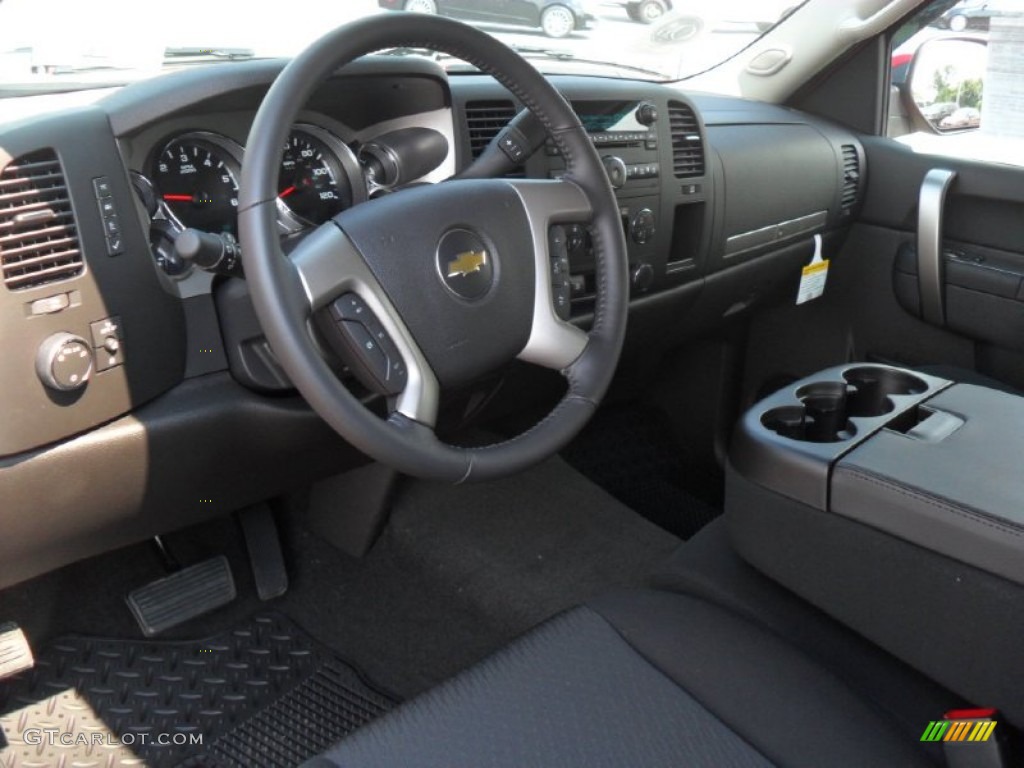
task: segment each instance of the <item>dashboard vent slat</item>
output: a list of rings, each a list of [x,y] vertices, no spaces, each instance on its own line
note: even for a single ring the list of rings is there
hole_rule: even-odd
[[[689,106],[677,101],[669,101],[668,111],[673,153],[673,170],[676,178],[689,178],[703,176],[705,172],[704,151],[699,122],[695,113]]]
[[[17,158],[0,172],[0,269],[6,289],[21,290],[79,276],[85,270],[76,226],[65,179],[59,159],[51,148]]]
[[[841,146],[843,162],[843,178],[841,202],[842,210],[844,214],[851,212],[857,201],[860,178],[860,168],[859,157],[855,145],[845,144]]]
[[[484,101],[468,102],[465,109],[471,152],[474,159],[480,156],[490,142],[512,119],[516,113],[513,102],[500,100],[498,101]]]

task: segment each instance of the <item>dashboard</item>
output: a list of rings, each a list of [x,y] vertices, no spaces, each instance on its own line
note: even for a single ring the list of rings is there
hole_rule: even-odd
[[[11,565],[0,584],[86,554],[196,521],[216,512],[196,500],[213,498],[227,511],[269,496],[301,478],[357,459],[297,398],[257,324],[237,258],[237,209],[246,138],[259,103],[284,61],[248,61],[186,70],[124,87],[94,104],[0,124],[0,334],[6,354],[0,373],[6,420],[0,432],[0,494],[13,505],[41,509],[41,516],[8,529],[0,553]],[[865,183],[864,152],[856,135],[841,127],[782,107],[685,91],[647,82],[568,76],[550,78],[579,114],[601,157],[616,194],[629,253],[632,305],[626,354],[666,350],[768,302],[793,299],[802,266],[811,260],[815,234],[836,245],[856,215]],[[439,183],[470,165],[523,106],[487,75],[448,74],[429,59],[381,57],[361,60],[334,75],[314,93],[283,146],[277,196],[278,229],[284,244],[344,210],[413,183]],[[552,286],[559,314],[585,327],[591,318],[595,283],[594,260],[585,226],[563,230],[569,268]],[[511,175],[557,179],[566,166],[550,141],[519,161]],[[187,230],[217,236],[222,260],[183,259],[179,238]],[[42,520],[63,526],[61,548]],[[228,469],[222,458],[234,453],[241,463]],[[45,482],[59,472],[66,483]]]

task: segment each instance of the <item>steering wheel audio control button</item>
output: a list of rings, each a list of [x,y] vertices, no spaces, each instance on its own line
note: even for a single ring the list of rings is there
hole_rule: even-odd
[[[343,321],[341,325],[343,333],[349,340],[354,352],[358,355],[360,360],[378,382],[386,379],[387,375],[388,362],[379,344],[371,335],[367,328],[360,323],[353,321]]]
[[[360,296],[354,293],[347,293],[333,303],[330,310],[332,316],[336,321],[351,320],[361,323],[372,314]]]
[[[403,390],[407,382],[408,372],[395,344],[378,319],[359,296],[353,293],[347,293],[331,304],[330,312],[340,336],[342,351],[354,374],[372,391],[385,395],[396,395]]]

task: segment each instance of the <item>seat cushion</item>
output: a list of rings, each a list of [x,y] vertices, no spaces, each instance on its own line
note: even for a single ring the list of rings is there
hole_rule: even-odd
[[[900,729],[907,740],[918,740],[925,724],[947,710],[971,708],[972,702],[944,688],[765,576],[741,558],[732,547],[725,520],[720,518],[702,529],[661,566],[651,579],[651,584],[663,590],[688,594],[720,606],[784,638],[802,653],[827,668],[863,699],[872,701],[892,724]],[[942,759],[940,743],[924,747],[935,759]]]
[[[774,635],[718,607],[688,596],[641,590],[609,596],[555,618],[488,659],[350,736],[307,766],[481,766],[585,766],[589,768],[632,766],[814,766],[931,765],[921,751],[835,678]]]

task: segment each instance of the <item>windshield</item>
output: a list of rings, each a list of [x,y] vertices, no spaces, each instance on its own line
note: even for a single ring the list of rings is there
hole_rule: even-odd
[[[588,74],[666,80],[682,79],[708,69],[741,51],[800,5],[799,0],[300,0],[288,4],[254,3],[231,0],[0,0],[0,84],[7,95],[126,83],[167,69],[201,65],[210,62],[293,55],[332,27],[371,14],[403,12],[438,13],[470,23],[513,46],[545,73]],[[436,57],[451,71],[466,70],[467,65],[446,57]],[[422,51],[396,51],[400,55],[424,55]]]

